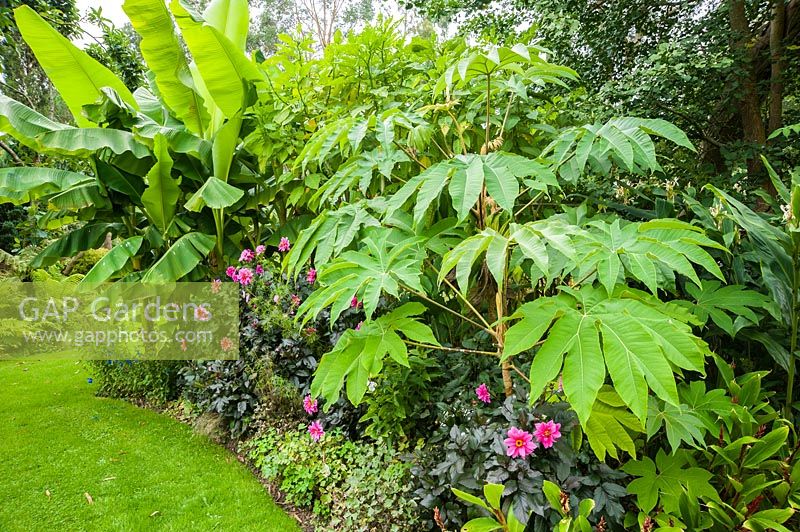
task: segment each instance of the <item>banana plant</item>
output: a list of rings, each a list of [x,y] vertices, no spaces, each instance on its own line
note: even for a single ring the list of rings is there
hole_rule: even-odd
[[[261,180],[240,144],[244,117],[259,84],[266,81],[262,72],[244,53],[249,18],[246,0],[213,0],[201,16],[177,0],[126,0],[123,7],[139,37],[150,84],[131,93],[113,73],[59,34],[26,5],[14,10],[21,34],[73,114],[77,127],[52,121],[8,97],[0,95],[0,130],[35,150],[77,159],[89,170],[85,173],[46,168],[0,168],[0,199],[18,204],[34,200],[45,202],[55,218],[84,220],[88,222],[58,239],[33,260],[33,267],[43,266],[101,244],[108,233],[121,240],[95,267],[86,278],[93,283],[125,276],[152,281],[176,280],[188,275],[199,275],[213,249],[213,265],[220,266],[246,236],[248,221],[244,198]],[[225,215],[232,211],[238,219]]]

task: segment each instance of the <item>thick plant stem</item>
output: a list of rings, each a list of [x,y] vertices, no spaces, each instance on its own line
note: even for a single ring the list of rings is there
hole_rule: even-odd
[[[505,314],[505,303],[503,290],[498,290],[495,295],[497,316],[497,323],[495,332],[498,348],[498,357],[502,356],[504,345],[504,341],[506,329],[506,324],[502,321]],[[502,376],[505,396],[509,397],[513,395],[513,383],[511,375],[512,369],[512,365],[510,360],[504,360],[501,365]]]
[[[800,250],[795,249],[793,260],[794,269],[793,272],[793,287],[791,317],[791,334],[788,367],[787,390],[786,403],[784,415],[787,419],[792,419],[792,412],[795,372],[796,367],[795,358],[797,349],[798,337],[798,329],[800,326],[800,295],[797,294],[800,290]]]
[[[224,244],[224,235],[223,212],[221,209],[213,209],[213,215],[215,224],[217,240],[216,243],[217,259],[219,268],[223,264],[224,258],[224,252],[223,248]]]

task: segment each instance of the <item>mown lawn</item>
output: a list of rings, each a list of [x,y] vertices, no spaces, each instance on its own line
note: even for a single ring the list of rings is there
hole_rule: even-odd
[[[165,416],[120,401],[95,397],[87,366],[76,362],[50,361],[46,362],[0,362],[0,531],[89,530],[279,530],[284,531],[299,530],[294,521],[277,507],[252,474],[227,451],[192,433],[190,428]]]

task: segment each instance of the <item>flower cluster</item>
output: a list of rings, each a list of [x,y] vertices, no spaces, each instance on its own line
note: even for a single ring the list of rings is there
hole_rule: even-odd
[[[313,441],[318,442],[323,437],[325,433],[321,422],[317,420],[309,424],[308,429],[309,434]],[[319,412],[318,401],[308,394],[303,401],[303,407],[306,413],[311,416]]]
[[[551,448],[554,444],[561,436],[560,429],[562,424],[551,421],[536,423],[534,434],[513,426],[508,430],[507,437],[504,441],[507,455],[514,458],[523,458],[532,453],[540,445],[545,448]]]

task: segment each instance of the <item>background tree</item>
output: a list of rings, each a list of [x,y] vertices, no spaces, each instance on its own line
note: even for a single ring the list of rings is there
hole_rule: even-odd
[[[800,110],[796,99],[798,59],[797,44],[800,39],[800,0],[718,0],[711,2],[692,0],[653,3],[640,0],[616,0],[601,2],[590,0],[515,0],[454,2],[450,0],[412,0],[412,7],[443,24],[457,27],[462,31],[498,41],[519,37],[522,32],[535,37],[555,54],[554,60],[574,66],[588,86],[601,88],[594,98],[598,115],[634,114],[641,116],[660,116],[678,124],[700,145],[702,159],[713,173],[728,172],[746,162],[749,173],[768,186],[758,155],[768,148],[771,158],[781,164],[780,141],[767,143],[767,137],[783,124],[800,121]]]

